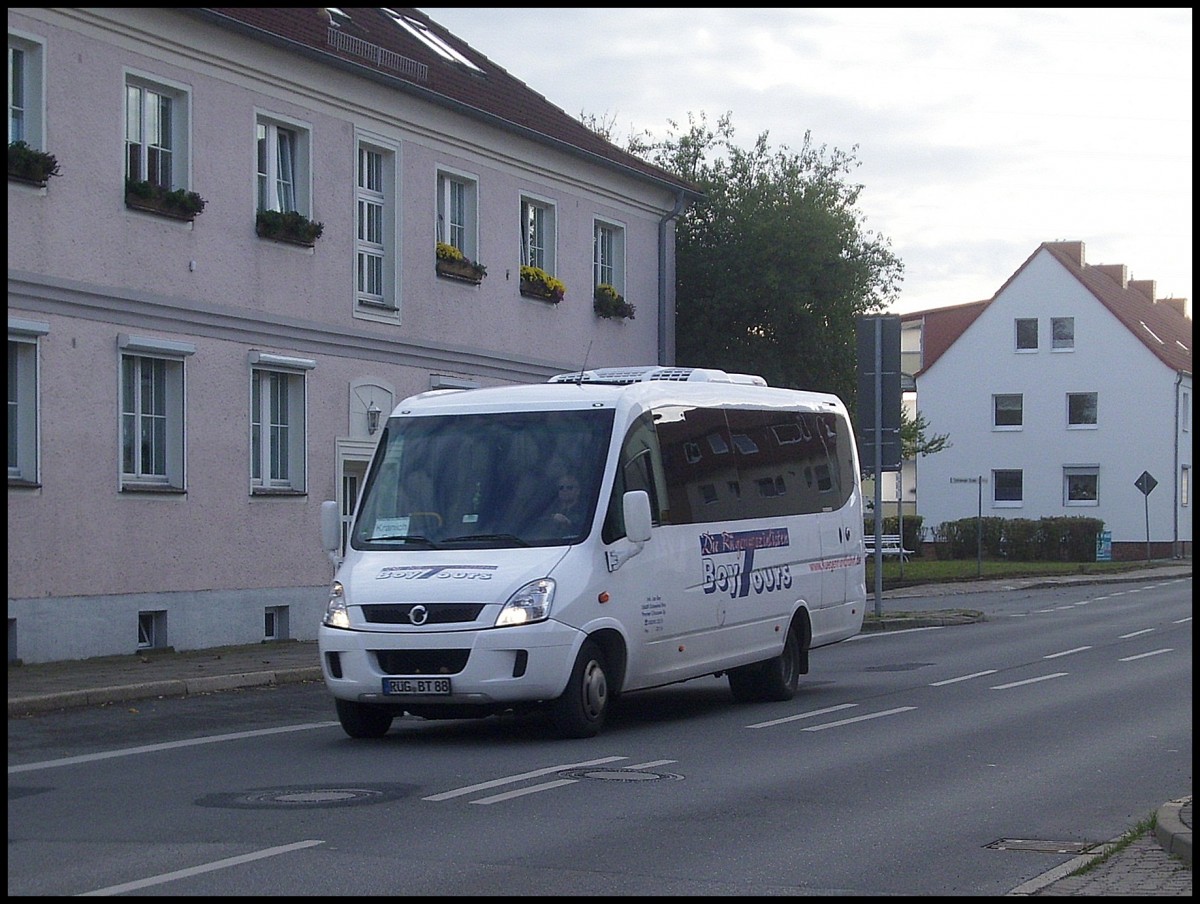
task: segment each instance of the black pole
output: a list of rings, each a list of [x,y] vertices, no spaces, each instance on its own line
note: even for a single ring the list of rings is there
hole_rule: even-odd
[[[977,577],[982,577],[982,475],[978,475],[978,501],[977,524]]]

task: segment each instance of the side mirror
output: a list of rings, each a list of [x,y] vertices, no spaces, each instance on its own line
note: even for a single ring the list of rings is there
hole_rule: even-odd
[[[328,552],[336,553],[341,551],[341,515],[338,503],[334,501],[325,501],[321,503],[320,516],[320,526],[323,548]]]
[[[645,490],[632,490],[625,493],[623,497],[623,511],[626,535],[629,540],[636,543],[643,543],[649,540],[651,536],[652,517],[649,496]]]

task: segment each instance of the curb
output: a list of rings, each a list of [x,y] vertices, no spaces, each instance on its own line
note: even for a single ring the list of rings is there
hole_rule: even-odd
[[[877,618],[872,616],[864,618],[860,633],[865,633],[967,624],[986,620],[984,613],[976,610],[945,610],[941,612],[935,611],[919,616],[894,614]]]
[[[1181,815],[1184,807],[1190,807],[1191,796],[1163,804],[1157,811],[1155,834],[1159,843],[1167,853],[1178,857],[1188,868],[1192,868],[1192,830],[1190,824],[1184,822]]]
[[[182,697],[248,687],[281,685],[322,679],[320,666],[249,672],[184,679],[170,679],[133,684],[17,697],[8,699],[8,714],[10,718],[36,712],[43,712],[72,707],[107,704],[161,697]]]

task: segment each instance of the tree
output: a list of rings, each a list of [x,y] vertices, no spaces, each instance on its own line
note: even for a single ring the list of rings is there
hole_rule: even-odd
[[[863,186],[846,183],[846,176],[857,163],[851,154],[816,146],[807,132],[802,150],[770,149],[766,132],[747,150],[735,145],[731,115],[726,113],[711,130],[703,114],[690,118],[687,131],[672,122],[666,139],[655,142],[643,131],[627,141],[628,150],[695,184],[707,197],[682,213],[676,229],[676,359],[682,364],[761,374],[772,385],[834,392],[852,406],[856,388],[855,324],[857,316],[882,312],[896,296],[904,268],[885,240],[866,230],[856,205]],[[609,138],[612,128],[592,117],[589,126]]]
[[[902,405],[901,410],[900,440],[902,457],[907,460],[936,453],[952,447],[947,434],[934,434],[927,437],[925,431],[930,427],[923,414],[918,410],[914,416],[910,416],[906,408]]]

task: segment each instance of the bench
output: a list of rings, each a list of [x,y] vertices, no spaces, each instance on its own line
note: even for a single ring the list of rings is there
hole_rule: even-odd
[[[902,561],[907,561],[908,557],[912,555],[912,551],[903,548],[900,535],[889,535],[885,534],[880,536],[880,553],[884,556],[899,556]],[[867,557],[873,557],[875,553],[875,535],[864,535],[864,552]]]

